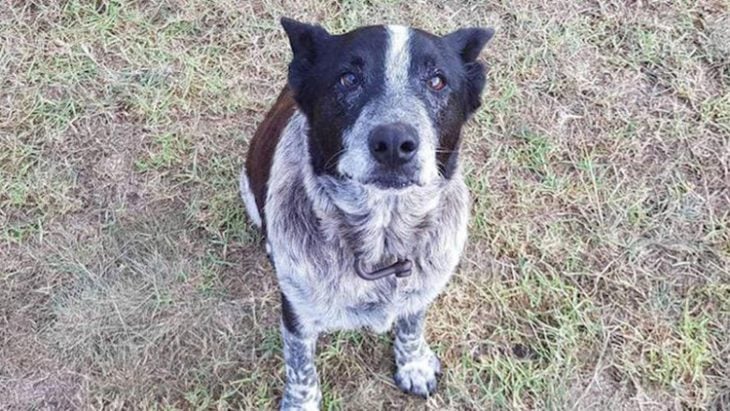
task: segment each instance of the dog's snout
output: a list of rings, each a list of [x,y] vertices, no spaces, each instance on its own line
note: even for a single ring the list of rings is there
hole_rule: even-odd
[[[371,154],[381,164],[393,167],[402,165],[408,162],[414,158],[418,148],[418,139],[416,130],[413,127],[403,123],[393,123],[375,127],[370,134],[368,143]]]

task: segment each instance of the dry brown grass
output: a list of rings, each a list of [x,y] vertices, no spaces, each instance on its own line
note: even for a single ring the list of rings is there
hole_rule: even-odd
[[[446,367],[438,394],[426,402],[402,395],[393,385],[389,338],[350,331],[324,337],[320,345],[319,364],[326,409],[677,409],[730,409],[730,5],[725,1],[595,2],[524,0],[494,2],[356,1],[83,1],[11,1],[0,7],[0,280],[0,409],[126,408],[266,409],[276,407],[283,380],[278,333],[278,294],[272,273],[237,198],[236,179],[249,136],[283,83],[289,51],[276,18],[283,15],[321,23],[336,32],[367,23],[402,22],[442,33],[469,24],[495,26],[499,32],[483,56],[492,66],[484,107],[467,130],[467,177],[475,198],[470,245],[457,277],[429,315],[428,332]]]

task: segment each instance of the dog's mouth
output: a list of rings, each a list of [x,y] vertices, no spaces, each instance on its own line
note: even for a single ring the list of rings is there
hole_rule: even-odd
[[[415,179],[405,176],[395,175],[393,176],[374,176],[365,180],[364,184],[368,184],[383,189],[403,189],[417,184],[417,181]]]
[[[417,174],[418,176],[417,168],[412,166],[406,166],[408,167],[390,168],[375,168],[363,181],[364,184],[371,185],[381,189],[404,189],[414,185],[418,185]]]
[[[370,186],[385,190],[400,190],[415,186],[420,186],[424,185],[416,178],[416,173],[411,173],[387,171],[377,171],[370,173],[366,178],[356,178],[348,174],[343,173],[339,173],[335,176],[335,180],[343,183],[348,182],[352,182],[366,186]]]

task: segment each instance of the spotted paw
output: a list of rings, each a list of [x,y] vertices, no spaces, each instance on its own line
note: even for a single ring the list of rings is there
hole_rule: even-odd
[[[300,402],[296,400],[285,396],[282,401],[280,408],[281,411],[319,411],[320,409],[318,401],[310,401]]]
[[[280,409],[282,411],[319,411],[320,409],[319,405],[321,401],[321,394],[318,387],[302,385],[287,385],[281,404]]]
[[[405,363],[399,367],[394,377],[396,385],[404,392],[420,396],[426,398],[434,393],[438,387],[437,378],[440,374],[440,360],[429,350],[428,354]]]

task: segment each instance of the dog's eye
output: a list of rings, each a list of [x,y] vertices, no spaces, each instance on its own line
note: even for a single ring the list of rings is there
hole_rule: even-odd
[[[360,84],[360,80],[357,75],[349,72],[340,76],[339,82],[342,87],[348,90],[352,89],[356,87]]]
[[[443,89],[446,85],[446,79],[441,74],[437,74],[427,79],[427,84],[431,89],[435,91],[439,91]]]

